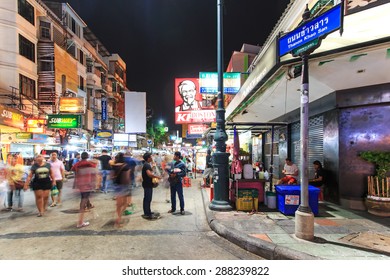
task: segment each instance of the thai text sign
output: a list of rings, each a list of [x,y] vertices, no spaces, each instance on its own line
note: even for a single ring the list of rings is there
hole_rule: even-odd
[[[218,92],[218,72],[199,72],[199,85],[200,93],[217,94]],[[224,93],[229,94],[235,94],[239,92],[241,85],[241,73],[237,72],[228,72],[223,74],[223,83]]]
[[[17,111],[13,109],[7,108],[1,105],[0,106],[0,124],[4,124],[5,125],[22,129],[24,129],[24,118],[23,114],[22,114]]]
[[[64,115],[60,114],[62,115],[48,115],[48,117],[47,124],[48,128],[60,128],[64,129],[79,128],[81,124],[81,115]]]
[[[301,26],[290,32],[284,36],[279,39],[279,56],[282,56],[303,45],[315,39],[324,37],[328,34],[341,28],[342,24],[342,19],[343,13],[342,4],[339,4],[331,9]]]

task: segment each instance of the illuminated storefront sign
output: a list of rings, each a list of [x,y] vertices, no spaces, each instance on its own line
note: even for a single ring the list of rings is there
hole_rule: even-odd
[[[24,132],[19,132],[21,133],[16,133],[16,139],[32,139],[32,133]]]
[[[113,135],[113,134],[112,130],[98,130],[96,136],[98,137],[96,138],[105,139],[111,139]]]
[[[22,129],[24,129],[24,118],[23,114],[20,113],[15,110],[7,108],[1,105],[0,106],[0,124],[1,124]]]
[[[214,104],[211,100],[207,100],[208,94],[201,95],[198,90],[199,86],[198,79],[196,78],[175,78],[175,124],[197,123],[214,122],[216,114],[214,109]],[[214,97],[213,93],[211,96]]]
[[[46,132],[46,128],[45,123],[46,125],[46,119],[27,119],[26,125],[28,126],[26,128],[27,132],[36,133],[44,133]]]
[[[191,135],[191,134],[202,135],[209,127],[208,125],[198,124],[189,124],[188,127],[188,134]]]
[[[218,93],[218,72],[199,72],[199,90],[201,94],[205,93],[214,94]],[[241,73],[237,72],[228,72],[223,74],[223,85],[225,94],[235,94],[239,92],[241,85]]]
[[[175,122],[176,124],[195,123],[208,123],[215,122],[216,120],[216,111],[214,110],[198,110],[200,111],[175,112]]]
[[[85,111],[84,97],[61,97],[59,101],[60,102],[59,107],[61,113],[70,113],[83,114]]]
[[[47,126],[49,128],[61,128],[66,129],[75,128],[79,128],[81,124],[81,115],[64,115],[60,114],[62,115],[48,115]]]

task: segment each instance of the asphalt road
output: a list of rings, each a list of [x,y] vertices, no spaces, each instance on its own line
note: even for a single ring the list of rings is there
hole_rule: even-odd
[[[143,192],[142,188],[136,188],[133,193],[134,213],[124,217],[125,225],[120,229],[114,229],[114,218],[115,202],[112,194],[95,193],[92,200],[95,205],[94,210],[86,214],[86,219],[90,222],[90,226],[80,229],[76,228],[80,198],[78,192],[71,188],[73,182],[71,178],[64,186],[63,205],[49,208],[44,217],[37,217],[33,192],[29,191],[25,192],[24,213],[0,211],[0,259],[5,260],[174,260],[259,260],[259,257],[248,252],[220,237],[210,229],[206,220],[199,184],[195,181],[193,187],[184,189],[186,215],[166,213],[170,208],[170,204],[166,202],[166,189],[159,187],[154,191],[152,206],[152,210],[161,213],[161,219],[149,221],[142,218],[142,204]]]

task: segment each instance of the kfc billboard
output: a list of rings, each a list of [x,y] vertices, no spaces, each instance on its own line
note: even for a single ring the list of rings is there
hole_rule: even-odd
[[[207,95],[203,96],[199,93],[199,79],[195,78],[175,78],[175,124],[199,123],[212,122],[216,121],[215,104],[214,100],[209,100]]]

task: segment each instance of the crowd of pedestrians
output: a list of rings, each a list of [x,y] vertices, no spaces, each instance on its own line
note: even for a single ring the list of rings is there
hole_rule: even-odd
[[[86,152],[76,153],[69,170],[74,174],[73,188],[80,193],[79,215],[76,224],[77,229],[89,226],[90,222],[85,219],[85,212],[91,211],[95,206],[92,202],[92,193],[99,193],[106,195],[111,192],[115,201],[115,227],[120,229],[123,225],[122,216],[133,213],[125,209],[132,205],[131,195],[134,188],[142,187],[144,191],[143,208],[143,218],[150,220],[158,219],[161,215],[150,208],[153,196],[153,189],[157,186],[166,189],[166,202],[172,205],[167,209],[167,213],[175,213],[177,196],[179,200],[180,214],[185,215],[183,185],[182,181],[187,172],[192,171],[192,159],[188,157],[183,158],[179,151],[173,155],[144,153],[142,157],[135,157],[128,151],[117,153],[114,158],[104,149],[99,156],[92,157]],[[56,152],[52,152],[49,159],[45,160],[45,155],[36,155],[27,173],[19,154],[13,154],[9,156],[6,163],[1,160],[0,169],[0,197],[3,201],[5,211],[23,211],[23,193],[29,190],[33,191],[37,210],[36,217],[44,217],[48,207],[57,207],[62,205],[62,197],[64,182],[68,172],[60,155]]]

